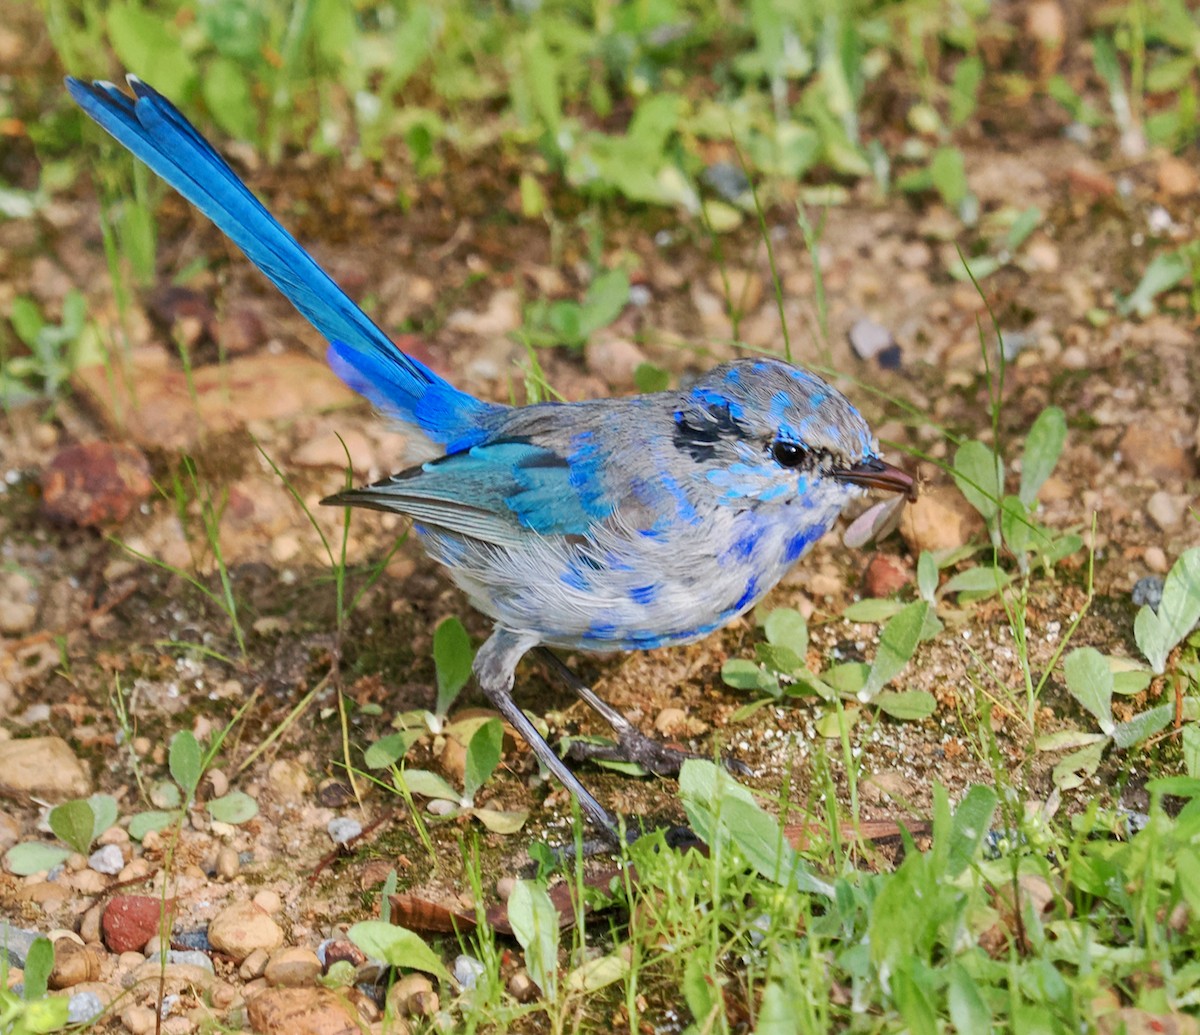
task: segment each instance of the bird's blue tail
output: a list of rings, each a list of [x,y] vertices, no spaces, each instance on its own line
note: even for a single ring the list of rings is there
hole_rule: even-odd
[[[168,99],[132,75],[127,78],[135,97],[131,98],[110,82],[97,81],[90,84],[68,76],[66,89],[86,113],[213,221],[329,341],[328,361],[338,376],[388,416],[419,428],[428,438],[451,451],[468,446],[481,435],[483,419],[496,408],[457,389],[416,360],[406,356],[330,278],[253,195],[224,160]]]

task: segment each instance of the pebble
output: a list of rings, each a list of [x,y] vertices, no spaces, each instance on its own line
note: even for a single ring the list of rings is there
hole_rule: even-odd
[[[95,981],[100,975],[100,961],[95,952],[68,938],[60,938],[54,945],[54,965],[49,978],[49,987],[53,989],[66,989],[85,982]]]
[[[0,795],[22,800],[31,797],[57,802],[71,798],[87,797],[92,791],[91,779],[65,740],[56,736],[46,736],[0,742]]]
[[[157,1021],[156,1012],[148,1006],[130,1005],[120,1012],[121,1023],[134,1035],[144,1035],[154,1029]]]
[[[23,635],[31,630],[35,622],[37,614],[36,600],[37,596],[32,581],[19,572],[11,572],[0,577],[0,634],[14,637]]]
[[[912,581],[913,574],[910,568],[896,556],[877,552],[871,559],[864,575],[864,590],[870,598],[885,598],[905,587]]]
[[[20,840],[22,831],[21,825],[12,815],[0,809],[0,853],[4,853]]]
[[[242,962],[238,969],[239,976],[246,982],[263,976],[271,955],[264,949],[259,948],[252,951]]]
[[[132,445],[99,440],[66,446],[54,457],[42,476],[42,509],[51,520],[83,527],[122,523],[149,497],[153,489],[149,464],[142,452]]]
[[[483,976],[486,970],[485,966],[480,960],[461,953],[454,961],[453,974],[456,981],[465,989],[474,988],[479,978]]]
[[[1169,493],[1162,489],[1153,493],[1146,504],[1146,513],[1156,526],[1163,532],[1170,532],[1175,530],[1182,524],[1187,505],[1187,498]]]
[[[661,733],[669,735],[684,725],[687,719],[687,713],[684,709],[672,706],[663,708],[654,719],[654,729]]]
[[[102,938],[110,951],[117,953],[132,951],[141,951],[158,932],[163,902],[157,897],[133,895],[120,895],[113,898],[106,907],[101,922]],[[168,911],[174,908],[174,900],[167,900]]]
[[[587,371],[603,379],[606,384],[618,389],[632,388],[635,384],[635,374],[638,368],[647,361],[646,352],[636,343],[614,333],[598,332],[590,337],[584,348],[584,358]]]
[[[172,964],[178,964],[202,969],[215,974],[214,966],[211,959],[205,952],[198,950],[181,950],[167,949],[167,963]]]
[[[68,1024],[86,1024],[98,1018],[105,1011],[105,1004],[98,994],[92,991],[83,991],[70,996],[68,1003]]]
[[[1152,421],[1132,424],[1121,438],[1118,447],[1123,465],[1140,477],[1159,482],[1175,479],[1191,477],[1194,472],[1194,462],[1188,451],[1176,443],[1164,424]]]
[[[283,944],[283,931],[269,915],[252,902],[240,901],[225,907],[210,922],[208,936],[213,948],[228,955],[236,962],[242,962],[256,947],[271,951]]]
[[[312,985],[321,972],[321,964],[315,953],[305,947],[288,947],[279,950],[272,955],[263,972],[268,984],[275,987],[302,987]]]
[[[94,851],[88,858],[88,866],[97,873],[114,876],[119,873],[125,867],[125,858],[120,848],[115,844],[108,844]]]
[[[90,944],[102,944],[101,921],[105,906],[103,903],[98,903],[87,910],[80,919],[79,933],[84,942]]]
[[[538,988],[525,970],[521,969],[513,973],[508,980],[507,987],[509,994],[520,1003],[528,1003],[538,996]]]
[[[0,919],[0,958],[6,959],[10,968],[23,968],[30,948],[39,935],[34,931],[28,931],[11,925]]]
[[[335,844],[342,845],[347,844],[362,834],[362,825],[358,820],[350,817],[337,817],[328,822],[327,829],[328,835]]]
[[[222,846],[217,853],[214,868],[216,875],[224,880],[232,880],[238,873],[240,869],[240,857],[236,850],[228,846]]]
[[[1146,548],[1143,554],[1143,560],[1146,566],[1151,572],[1159,574],[1165,574],[1169,569],[1169,563],[1165,551],[1160,546],[1151,546]]]
[[[252,1028],[263,1035],[359,1035],[358,1017],[343,996],[331,990],[322,988],[274,988],[261,991],[246,1000],[247,1012]]]
[[[389,991],[387,998],[394,1014],[398,1016],[427,1016],[436,1013],[439,1005],[438,997],[429,978],[423,974],[416,972],[405,975],[396,980]]]
[[[920,496],[916,502],[905,507],[900,520],[900,532],[911,553],[917,557],[921,552],[956,548],[965,544],[971,537],[984,531],[984,525],[981,517],[954,487],[942,486]]]
[[[148,959],[131,973],[129,982],[140,994],[152,990],[157,991],[161,984],[168,994],[176,995],[189,992],[194,989],[205,990],[213,984],[213,975],[211,965],[207,968],[191,965],[167,962],[165,965],[156,957]]]
[[[268,785],[276,798],[282,802],[298,802],[311,792],[311,780],[305,769],[291,760],[279,759],[269,767],[267,778]]]
[[[891,329],[869,318],[859,318],[851,327],[848,333],[849,344],[857,357],[865,361],[879,356],[895,344]]]
[[[269,889],[262,889],[254,895],[252,901],[257,907],[270,916],[276,915],[282,909],[282,902],[280,896],[275,892]]]
[[[1149,606],[1152,610],[1157,611],[1162,599],[1164,582],[1163,578],[1156,575],[1150,575],[1139,579],[1135,584],[1131,593],[1133,603],[1138,606]]]

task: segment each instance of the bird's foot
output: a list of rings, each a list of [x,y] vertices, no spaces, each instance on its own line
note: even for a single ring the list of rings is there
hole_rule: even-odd
[[[650,773],[660,776],[677,776],[684,762],[689,759],[709,759],[707,755],[671,747],[647,736],[631,726],[617,731],[617,741],[600,743],[575,739],[571,740],[565,756],[575,761],[624,762],[637,764]],[[742,776],[752,775],[752,769],[733,757],[723,757],[722,762],[729,771]]]

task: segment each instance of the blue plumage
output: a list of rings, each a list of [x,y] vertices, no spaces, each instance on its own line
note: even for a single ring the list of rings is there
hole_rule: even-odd
[[[688,389],[628,398],[510,408],[476,400],[399,351],[262,206],[217,153],[164,97],[131,76],[132,99],[110,83],[67,80],[68,91],[90,116],[213,220],[326,337],[333,371],[386,415],[441,447],[442,456],[369,486],[337,494],[325,501],[409,514],[426,550],[496,625],[474,663],[481,687],[547,766],[576,794],[589,817],[611,832],[615,822],[550,748],[511,697],[516,664],[534,646],[556,646],[601,651],[643,649],[698,640],[755,605],[867,486],[911,494],[911,478],[880,460],[866,422],[843,396],[817,376],[776,359],[744,359],[715,368]],[[657,771],[676,769],[681,757],[648,740],[585,687],[576,690],[614,726],[623,754]]]

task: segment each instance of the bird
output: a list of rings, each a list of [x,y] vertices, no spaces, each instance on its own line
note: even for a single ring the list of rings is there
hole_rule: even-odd
[[[608,838],[629,829],[596,799],[523,711],[513,696],[518,662],[531,651],[627,652],[682,645],[700,640],[752,609],[833,525],[847,504],[871,488],[915,500],[913,477],[884,459],[866,421],[844,395],[816,374],[773,355],[747,356],[716,366],[682,388],[626,397],[508,406],[475,398],[400,350],[264,207],[221,156],[168,99],[132,74],[128,93],[109,81],[66,78],[67,91],[84,112],[216,224],[328,341],[327,362],[343,381],[425,446],[431,458],[370,484],[337,492],[322,503],[407,514],[425,551],[494,625],[472,663],[479,688],[545,766],[577,799],[582,813]],[[616,744],[590,753],[634,760],[655,773],[674,774],[687,754],[648,737],[549,653],[554,666],[614,730]]]

